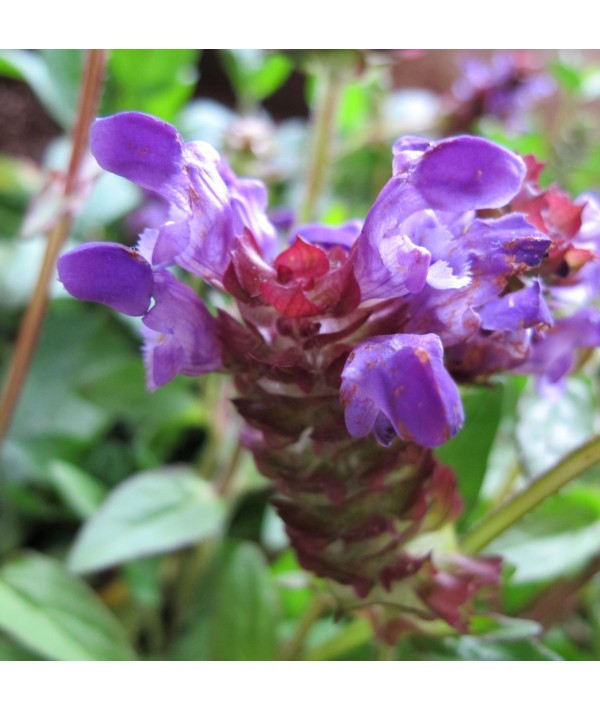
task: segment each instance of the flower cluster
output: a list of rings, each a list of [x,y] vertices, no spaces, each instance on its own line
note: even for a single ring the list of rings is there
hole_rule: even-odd
[[[134,182],[169,205],[166,221],[143,230],[136,250],[109,243],[86,243],[59,258],[59,278],[74,297],[100,302],[126,314],[142,316],[147,385],[154,390],[180,373],[193,376],[219,370],[233,374],[237,391],[236,406],[247,424],[243,442],[253,453],[260,471],[274,482],[277,506],[302,565],[329,580],[345,603],[368,605],[381,635],[392,640],[407,629],[466,629],[475,593],[498,583],[500,560],[463,557],[444,532],[461,511],[453,472],[436,461],[431,450],[458,433],[464,418],[457,382],[476,382],[507,369],[543,370],[550,358],[560,378],[568,369],[560,348],[600,344],[599,338],[584,339],[573,320],[585,318],[585,310],[555,324],[549,308],[556,292],[587,285],[598,233],[582,227],[582,210],[598,211],[597,205],[563,207],[563,195],[538,189],[534,164],[484,139],[464,135],[434,143],[418,137],[404,137],[394,145],[393,174],[364,220],[338,225],[292,225],[286,247],[267,213],[267,193],[260,181],[238,178],[211,146],[201,142],[185,143],[173,127],[145,114],[125,113],[95,121],[90,144],[100,166]],[[194,290],[172,274],[173,265],[231,296],[232,309],[212,315]]]
[[[523,50],[516,50],[511,52],[497,52],[487,60],[474,56],[466,56],[461,63],[460,77],[453,86],[448,131],[452,132],[469,129],[477,121],[483,117],[493,117],[501,121],[511,130],[524,131],[527,125],[527,114],[541,101],[551,96],[555,89],[555,84],[551,77],[543,71],[532,54]]]

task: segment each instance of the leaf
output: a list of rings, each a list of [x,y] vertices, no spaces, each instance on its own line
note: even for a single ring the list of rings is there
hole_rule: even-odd
[[[190,626],[172,649],[171,659],[185,659],[223,661],[254,661],[275,659],[277,650],[277,626],[279,619],[279,600],[276,587],[262,552],[252,543],[245,542],[226,545],[205,576],[189,613]]]
[[[338,659],[361,647],[372,639],[373,631],[371,626],[366,619],[360,618],[356,618],[346,625],[336,624],[333,628],[333,633],[324,640],[310,646],[305,659],[311,661],[322,661]]]
[[[564,394],[542,398],[532,382],[522,395],[519,402],[520,417],[517,426],[517,438],[527,470],[532,475],[540,473],[557,463],[562,457],[582,443],[594,433],[595,403],[592,389],[589,382],[584,377],[570,378],[566,384]]]
[[[23,553],[13,558],[0,569],[0,629],[29,649],[47,658],[67,661],[86,660],[128,660],[133,658],[133,654],[118,623],[88,587],[80,581],[70,576],[56,560],[34,553]]]
[[[233,660],[246,661],[271,660],[275,658],[276,650],[276,617],[277,603],[274,585],[264,558],[257,548],[251,544],[244,543],[231,549],[226,556],[225,564],[220,577],[218,594],[210,634],[213,660]]]
[[[106,494],[106,489],[86,472],[66,461],[54,460],[49,465],[49,472],[51,481],[55,485],[58,495],[72,512],[82,519],[87,518],[95,511]]]
[[[225,508],[208,483],[198,478],[190,469],[172,467],[141,473],[130,478],[113,490],[98,511],[88,520],[79,534],[69,555],[68,566],[70,570],[80,573],[88,573],[146,556],[177,549],[217,535],[221,529],[225,516]]]
[[[291,60],[282,54],[265,52],[257,49],[230,49],[221,51],[222,62],[238,98],[243,102],[259,102],[271,95],[285,82],[293,67]]]
[[[24,79],[52,117],[64,128],[72,127],[75,120],[84,55],[83,50],[64,49],[66,50],[48,49],[37,52],[29,50],[6,50],[0,53],[0,70],[7,75]]]
[[[464,389],[461,394],[465,411],[465,425],[458,435],[436,450],[436,454],[441,461],[452,468],[456,473],[459,490],[465,504],[464,519],[471,512],[477,503],[481,487],[486,473],[488,460],[500,423],[503,402],[504,388],[500,383],[490,388],[480,388]]]
[[[576,573],[594,556],[600,554],[600,492],[592,488],[576,487],[556,495],[539,506],[523,520],[493,542],[489,548],[489,552],[501,554],[508,563],[516,568],[510,581],[511,585],[545,581]]]
[[[141,111],[156,115],[166,121],[173,121],[177,113],[190,97],[193,92],[197,77],[198,50],[189,49],[118,49],[112,51],[109,60],[109,80],[103,110],[104,114],[127,110]]]

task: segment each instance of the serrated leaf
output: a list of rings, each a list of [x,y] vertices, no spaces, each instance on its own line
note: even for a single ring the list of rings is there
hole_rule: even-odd
[[[133,658],[133,654],[118,623],[100,601],[85,584],[69,575],[58,561],[33,553],[25,553],[14,557],[0,569],[0,629],[29,649],[47,658],[66,661],[89,660],[127,660]]]
[[[225,516],[225,506],[216,496],[212,487],[187,469],[174,467],[141,473],[131,477],[112,491],[98,511],[88,520],[79,534],[69,555],[68,566],[73,572],[86,573],[99,570],[131,560],[184,547],[217,535],[221,529]]]

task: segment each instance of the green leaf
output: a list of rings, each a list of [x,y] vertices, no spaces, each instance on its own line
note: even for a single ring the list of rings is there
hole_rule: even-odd
[[[83,68],[84,50],[68,50],[48,49],[37,52],[28,50],[6,50],[0,53],[0,68],[5,74],[24,79],[52,117],[64,128],[70,128],[74,125],[78,101],[80,80]]]
[[[210,631],[212,658],[216,660],[232,660],[247,661],[270,660],[275,659],[276,649],[276,632],[277,606],[276,591],[264,557],[254,545],[245,543],[234,547],[227,552],[225,563],[219,581],[219,590]]]
[[[310,645],[306,657],[308,661],[322,661],[338,659],[361,647],[372,639],[373,633],[372,627],[366,619],[358,618],[353,620],[347,625],[336,624],[331,628],[332,634],[325,639],[315,644]]]
[[[465,411],[465,425],[458,435],[436,450],[437,457],[456,472],[459,490],[465,505],[464,518],[468,516],[477,503],[480,490],[486,473],[489,456],[499,427],[502,411],[504,388],[500,383],[490,388],[476,388],[464,389],[461,394]]]
[[[66,461],[54,460],[49,465],[49,472],[51,481],[55,485],[58,495],[73,513],[82,519],[89,517],[95,511],[106,494],[104,486],[86,472]]]
[[[285,82],[293,67],[291,60],[282,54],[272,53],[266,53],[262,50],[252,49],[228,49],[221,52],[224,67],[228,75],[237,96],[243,102],[259,102],[271,95]]]
[[[522,585],[542,581],[546,581],[578,572],[592,557],[600,553],[600,492],[592,488],[575,487],[554,496],[538,507],[523,520],[494,541],[489,548],[489,552],[501,554],[506,561],[516,569],[509,584]]]
[[[141,111],[156,115],[166,121],[173,121],[177,113],[190,97],[193,92],[197,77],[198,50],[190,49],[118,49],[112,51],[109,60],[109,75],[103,113],[127,110]]]
[[[70,576],[57,561],[34,553],[24,553],[13,558],[0,569],[0,629],[34,652],[51,659],[75,661],[80,660],[127,660],[133,658],[133,654],[118,623],[89,588],[80,581]]]
[[[86,523],[77,538],[69,556],[68,565],[71,570],[80,573],[87,573],[146,556],[178,549],[217,535],[221,529],[225,516],[225,506],[216,496],[211,485],[197,477],[190,469],[172,467],[141,473],[130,478],[113,490],[100,508]]]
[[[554,76],[557,80],[560,86],[565,92],[570,93],[579,94],[584,86],[584,78],[585,72],[582,68],[568,62],[563,59],[561,59],[554,62],[550,63],[550,68]]]
[[[558,398],[542,397],[531,382],[520,398],[519,405],[520,417],[517,426],[517,436],[524,462],[529,473],[534,475],[546,470],[558,462],[562,457],[589,438],[594,432],[594,423],[596,408],[593,392],[590,383],[582,377],[568,379],[564,393]]]
[[[271,660],[276,659],[277,647],[277,625],[279,621],[279,600],[275,583],[262,553],[256,545],[248,542],[225,545],[207,572],[188,611],[189,626],[171,651],[171,658],[179,660],[248,661]]]
[[[23,646],[0,634],[0,662],[5,661],[43,661],[43,658],[29,651]]]

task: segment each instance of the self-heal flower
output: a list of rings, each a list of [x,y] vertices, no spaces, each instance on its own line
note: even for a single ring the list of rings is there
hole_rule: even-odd
[[[355,274],[360,285],[363,300],[392,298],[420,292],[427,282],[439,289],[462,287],[466,284],[465,274],[455,274],[450,264],[456,257],[460,241],[452,242],[452,226],[457,214],[484,208],[497,208],[506,205],[518,191],[526,171],[525,164],[517,155],[486,140],[468,136],[464,136],[435,143],[410,137],[398,141],[395,147],[394,176],[383,189],[368,214],[356,247]],[[414,235],[415,225],[406,223],[416,214],[432,210],[438,211],[437,224],[438,230],[446,229],[445,248],[439,240],[434,253]]]
[[[266,195],[264,188],[258,181],[238,179],[213,147],[201,141],[185,143],[175,128],[151,116],[134,112],[126,112],[95,121],[90,138],[92,152],[102,168],[128,179],[163,198],[169,206],[169,220],[159,228],[151,260],[156,265],[176,264],[219,287],[229,262],[234,240],[247,228],[252,230],[254,237],[266,253],[271,252],[275,236],[274,229],[264,214]]]
[[[153,270],[141,253],[118,244],[104,243],[87,243],[61,256],[58,262],[58,275],[66,289],[77,298],[105,304],[122,313],[133,316],[143,316],[144,353],[148,388],[153,390],[167,383],[180,373],[195,376],[218,370],[221,366],[220,345],[216,337],[215,320],[194,291],[165,270]]]
[[[266,189],[260,182],[236,176],[213,148],[200,142],[185,143],[174,127],[143,114],[127,113],[97,121],[92,132],[92,149],[100,164],[159,196],[166,207],[162,217],[144,230],[135,250],[104,243],[81,246],[59,259],[59,276],[71,294],[141,317],[148,387],[158,387],[179,373],[193,376],[220,368],[234,375],[237,394],[233,402],[246,424],[242,440],[276,491],[275,503],[302,566],[329,579],[342,602],[370,604],[378,631],[391,642],[408,629],[466,630],[477,591],[497,584],[501,567],[498,559],[461,557],[448,543],[446,530],[461,512],[454,473],[438,463],[432,450],[457,434],[465,419],[456,380],[471,382],[525,363],[536,344],[548,345],[535,351],[541,362],[559,360],[557,371],[564,369],[563,345],[572,338],[541,340],[553,321],[546,302],[546,255],[551,245],[540,208],[537,219],[529,220],[513,208],[520,197],[529,207],[537,195],[522,196],[526,165],[518,155],[486,140],[465,135],[435,143],[412,135],[394,144],[393,174],[365,218],[334,226],[279,220],[282,245],[268,216]],[[236,309],[221,309],[214,318],[195,292],[168,270],[174,265],[230,295]],[[571,222],[574,211],[561,205],[556,212]]]
[[[439,338],[434,335],[417,336],[399,335],[370,338],[352,351],[343,370],[341,396],[345,406],[346,424],[351,435],[361,437],[373,431],[380,444],[388,445],[395,434],[405,441],[412,441],[427,447],[437,447],[456,434],[463,423],[464,415],[458,389],[443,365],[443,350]]]

